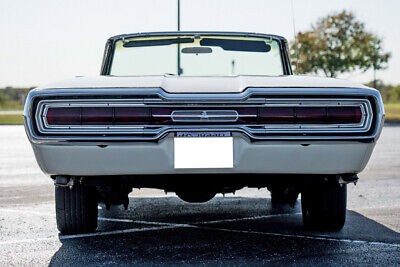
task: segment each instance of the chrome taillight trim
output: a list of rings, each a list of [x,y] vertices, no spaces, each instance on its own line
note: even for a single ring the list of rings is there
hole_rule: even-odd
[[[373,117],[371,105],[367,99],[332,99],[328,100],[324,99],[285,99],[266,99],[264,104],[248,105],[244,103],[233,103],[224,105],[227,109],[231,108],[248,107],[294,107],[298,106],[305,107],[326,107],[355,106],[360,107],[362,114],[361,123],[331,124],[268,124],[218,125],[208,126],[216,129],[239,128],[248,133],[259,135],[271,133],[314,133],[362,133],[369,130]],[[61,107],[167,107],[172,108],[176,107],[176,103],[160,104],[150,102],[145,104],[127,101],[104,99],[64,99],[62,100],[43,100],[39,101],[37,111],[35,116],[38,130],[41,134],[80,135],[107,134],[136,134],[158,135],[168,130],[195,128],[203,128],[207,125],[190,125],[186,126],[174,125],[78,125],[49,125],[46,118],[48,108]],[[212,110],[213,106],[209,104],[192,104],[187,108],[189,110],[194,107],[206,110]]]
[[[154,117],[158,117],[171,118],[172,121],[177,122],[204,122],[202,123],[211,122],[235,122],[241,117],[248,117],[248,115],[239,115],[236,110],[206,110],[208,109],[202,110],[192,110],[189,108],[186,110],[175,110],[169,115],[151,115]]]
[[[24,123],[27,134],[31,142],[38,143],[60,144],[60,142],[83,141],[157,141],[171,132],[184,131],[228,131],[242,133],[255,140],[344,140],[363,141],[376,140],[381,132],[385,115],[382,100],[377,90],[368,88],[249,88],[240,93],[188,93],[183,94],[168,93],[159,88],[114,88],[102,89],[84,88],[82,89],[57,89],[35,90],[30,92],[25,104],[24,115]],[[173,103],[178,105],[207,104],[237,105],[241,107],[252,106],[256,104],[274,104],[267,101],[274,100],[278,97],[282,99],[291,100],[295,96],[304,101],[311,96],[314,102],[316,95],[320,96],[319,100],[329,101],[333,99],[343,99],[347,101],[362,100],[367,104],[366,114],[371,114],[365,121],[369,127],[374,126],[367,132],[355,131],[351,134],[327,134],[321,131],[321,136],[312,129],[304,134],[290,135],[290,130],[296,131],[296,129],[290,129],[291,125],[281,134],[278,129],[267,129],[257,125],[247,126],[230,125],[220,126],[177,126],[173,128],[165,127],[154,132],[154,128],[148,127],[152,131],[150,135],[147,128],[133,126],[128,135],[126,131],[97,135],[60,135],[54,134],[44,135],[38,131],[39,124],[36,115],[37,108],[36,104],[42,100],[64,101],[60,98],[76,99],[89,97],[96,100],[117,100],[119,105],[129,105],[133,104],[141,106],[152,104],[159,106],[169,105]],[[373,102],[368,101],[373,98]]]

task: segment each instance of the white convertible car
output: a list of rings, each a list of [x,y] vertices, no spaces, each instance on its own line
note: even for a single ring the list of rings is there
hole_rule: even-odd
[[[156,188],[175,193],[186,202],[206,202],[219,193],[230,193],[245,187],[267,187],[271,192],[273,207],[286,203],[294,205],[300,192],[304,226],[328,230],[339,230],[344,226],[346,209],[346,183],[357,182],[357,175],[366,166],[383,126],[384,111],[379,91],[357,83],[336,79],[296,76],[292,75],[286,40],[280,36],[250,33],[210,32],[158,32],[114,36],[107,41],[100,77],[79,77],[37,88],[29,93],[24,112],[25,128],[40,168],[54,180],[55,188],[57,224],[60,232],[66,234],[95,231],[97,226],[97,208],[99,202],[109,205],[128,205],[128,195],[133,188]]]

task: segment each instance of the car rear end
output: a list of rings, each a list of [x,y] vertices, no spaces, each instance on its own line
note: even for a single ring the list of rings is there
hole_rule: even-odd
[[[171,94],[157,88],[147,89],[61,89],[34,91],[29,95],[25,112],[25,125],[40,166],[44,172],[53,175],[59,174],[78,175],[121,175],[198,173],[331,174],[358,173],[364,168],[370,156],[383,124],[384,113],[380,96],[376,90],[361,88],[250,88],[239,94]],[[226,154],[232,164],[202,168],[178,166],[175,161],[186,157],[200,159],[197,151],[189,150],[174,151],[181,139],[192,138],[193,142],[197,139],[209,137],[231,139],[232,152]],[[201,156],[206,161],[215,151],[203,151]]]
[[[339,230],[344,226],[346,211],[346,183],[357,182],[357,175],[367,164],[383,126],[384,110],[379,92],[362,85],[342,80],[292,76],[286,39],[280,36],[251,33],[206,32],[157,32],[113,36],[107,41],[100,77],[75,79],[30,91],[25,105],[24,118],[26,131],[40,168],[54,179],[58,230],[64,234],[92,232],[97,228],[97,203],[104,203],[107,209],[112,205],[123,205],[127,209],[132,188],[157,188],[176,193],[183,200],[196,203],[209,201],[218,193],[230,193],[245,187],[267,187],[271,194],[271,201],[274,208],[280,203],[295,205],[300,192],[304,226],[329,230]]]

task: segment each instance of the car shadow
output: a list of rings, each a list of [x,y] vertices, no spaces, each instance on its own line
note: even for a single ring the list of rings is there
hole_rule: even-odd
[[[50,265],[80,265],[87,264],[91,265],[172,264],[243,264],[276,263],[317,264],[330,263],[334,260],[343,261],[346,257],[354,263],[362,263],[358,253],[364,249],[370,249],[371,245],[382,246],[394,244],[399,254],[400,234],[373,220],[353,211],[347,210],[347,219],[345,227],[340,232],[322,232],[305,230],[302,224],[301,209],[299,200],[294,207],[282,207],[278,210],[272,210],[270,198],[218,197],[204,204],[192,204],[186,203],[175,197],[164,197],[162,198],[130,198],[130,205],[126,211],[119,207],[113,207],[109,210],[100,209],[98,232],[105,233],[122,230],[128,231],[105,235],[94,235],[86,237],[66,239],[59,237],[62,245],[52,258]],[[374,260],[375,255],[370,253],[371,262],[381,263],[378,257]],[[158,226],[172,226],[167,229],[157,229]],[[382,242],[382,244],[369,242]],[[131,229],[142,229],[137,231]]]

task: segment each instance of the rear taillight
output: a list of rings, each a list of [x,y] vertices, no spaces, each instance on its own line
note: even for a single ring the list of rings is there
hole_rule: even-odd
[[[198,107],[193,108],[183,107],[171,108],[173,107],[155,107],[151,108],[141,107],[49,107],[46,114],[46,120],[49,125],[120,125],[147,124],[187,124],[224,123],[217,120],[203,120],[186,122],[182,120],[173,121],[172,116],[174,111],[181,110],[189,110],[200,111],[206,109]],[[225,123],[250,124],[322,124],[335,124],[360,123],[362,118],[362,114],[360,106],[309,107],[294,106],[288,107],[242,107],[234,108],[230,107],[226,108],[222,107],[213,108],[213,110],[222,111],[224,110],[233,111],[238,115],[236,121],[226,119]],[[208,111],[207,116],[213,117],[213,112]],[[224,116],[224,112],[216,112],[220,116]]]
[[[338,107],[280,107],[260,108],[259,121],[262,123],[276,123],[281,124],[285,123],[308,124],[334,124],[357,123],[361,123],[362,114],[360,106],[348,106]]]
[[[123,107],[117,107],[115,108],[114,109],[114,124],[119,125],[141,124],[150,122],[151,114],[151,112],[149,108],[145,108]]]
[[[114,114],[113,108],[101,107],[102,108],[96,107],[82,107],[81,110],[81,121],[82,125],[112,125],[113,121],[113,112]]]
[[[295,119],[295,115],[294,108],[290,107],[269,107],[267,108],[260,108],[259,114],[259,118],[260,122],[267,123],[294,123]]]
[[[118,107],[58,107],[56,108],[49,108],[46,115],[47,123],[50,125],[122,125],[141,124],[149,122],[151,117],[149,108]]]
[[[322,123],[326,122],[327,118],[327,109],[322,107],[305,107],[307,108],[300,107],[296,107],[295,110],[295,120],[296,122],[305,123]]]
[[[361,121],[362,115],[361,108],[359,107],[328,107],[327,110],[327,118],[329,123],[358,123]]]
[[[59,107],[57,108],[49,108],[46,115],[47,123],[50,125],[80,125],[81,123],[81,108],[79,107]]]

